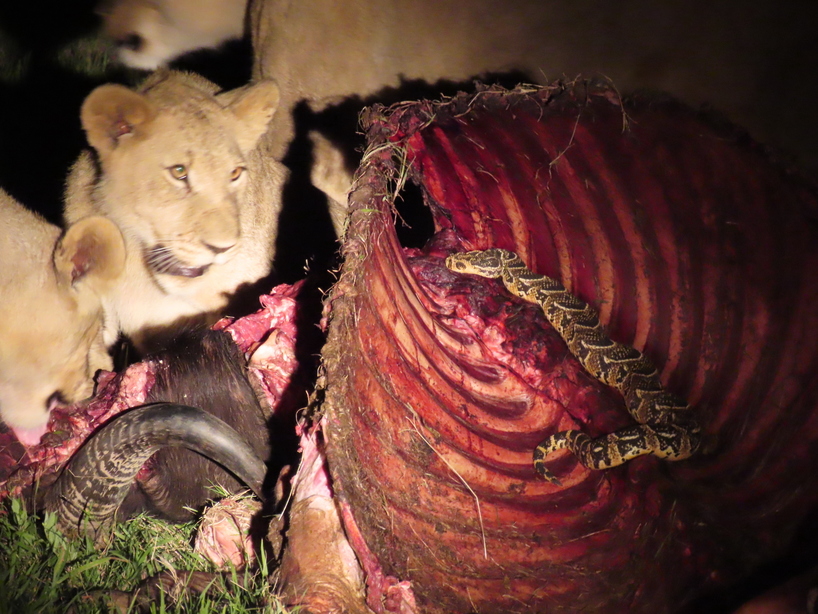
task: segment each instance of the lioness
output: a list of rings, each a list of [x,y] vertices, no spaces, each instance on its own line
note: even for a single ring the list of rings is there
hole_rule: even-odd
[[[191,73],[161,71],[149,78],[137,92],[118,85],[104,85],[91,92],[81,107],[81,121],[94,152],[86,151],[73,166],[67,182],[64,218],[69,224],[90,215],[106,215],[122,229],[126,245],[126,271],[112,296],[106,299],[105,309],[115,327],[107,331],[106,342],[113,342],[117,330],[124,332],[143,350],[153,334],[161,334],[191,320],[211,321],[227,304],[230,297],[242,284],[255,282],[269,273],[281,191],[285,176],[284,168],[271,160],[261,164],[254,148],[275,111],[279,96],[275,84],[268,81],[217,95],[217,86]]]
[[[124,268],[125,250],[122,235],[113,223],[103,217],[90,217],[72,226],[61,236],[61,230],[23,207],[0,189],[0,258],[4,264],[0,271],[0,417],[25,445],[35,445],[45,431],[51,408],[56,401],[74,402],[90,395],[93,384],[91,377],[99,369],[110,369],[112,364],[103,341],[103,314],[101,300],[115,285]]]
[[[402,88],[407,81],[422,80],[432,85],[443,79],[459,82],[490,73],[518,72],[531,82],[544,83],[563,77],[607,75],[624,94],[643,88],[666,91],[691,104],[709,103],[749,129],[755,137],[791,149],[809,165],[818,166],[814,80],[795,76],[813,74],[817,58],[812,29],[799,8],[768,0],[751,3],[714,3],[703,0],[626,0],[618,2],[607,0],[357,0],[249,0],[249,27],[254,49],[256,78],[275,78],[282,90],[282,105],[271,134],[271,152],[279,158],[293,136],[291,110],[298,101],[307,101],[314,111],[350,96],[373,101],[388,88]],[[222,11],[236,32],[241,22],[235,12],[238,0],[209,0],[200,4],[191,0],[161,0],[160,5],[187,26],[147,32],[136,18],[127,18],[147,0],[116,0],[119,17],[106,16],[107,27],[122,41],[137,37],[146,41],[142,55],[163,64],[185,49],[207,43],[221,26],[199,14]],[[318,165],[333,165],[331,152],[319,151]],[[124,62],[139,66],[144,59],[122,52]],[[331,183],[324,188],[332,193],[346,182]],[[166,48],[164,55],[148,53],[149,48]],[[332,178],[332,174],[319,170],[318,175]],[[347,132],[356,130],[352,120]]]

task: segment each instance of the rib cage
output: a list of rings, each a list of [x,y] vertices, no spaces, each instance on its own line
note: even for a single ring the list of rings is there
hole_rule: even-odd
[[[815,197],[768,162],[759,148],[670,102],[648,101],[621,106],[612,91],[575,87],[521,92],[488,91],[441,105],[421,103],[372,112],[368,118],[370,151],[357,178],[342,277],[331,298],[330,338],[325,353],[328,454],[337,492],[347,503],[369,546],[389,574],[411,581],[425,612],[626,611],[667,612],[716,583],[741,575],[782,549],[798,523],[815,504],[817,445],[818,296]],[[514,307],[500,297],[497,282],[457,280],[442,269],[445,253],[489,247],[514,250],[534,269],[561,280],[567,289],[594,307],[613,338],[643,351],[659,368],[664,386],[697,406],[705,440],[698,458],[667,467],[647,458],[601,474],[584,470],[570,455],[553,460],[565,477],[561,489],[538,480],[531,465],[531,450],[549,433],[579,425],[593,435],[620,428],[628,416],[618,395],[588,377],[534,307]],[[423,252],[401,249],[392,226],[391,197],[404,151],[411,181],[419,185],[433,213],[438,235]]]

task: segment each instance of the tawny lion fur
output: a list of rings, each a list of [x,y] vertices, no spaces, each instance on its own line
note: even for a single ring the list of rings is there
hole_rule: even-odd
[[[608,76],[623,95],[638,89],[666,91],[691,104],[710,104],[760,139],[791,148],[808,165],[816,165],[813,134],[814,114],[809,89],[794,71],[807,70],[815,55],[809,48],[814,37],[795,7],[789,8],[772,1],[718,4],[701,0],[627,0],[623,2],[559,0],[469,0],[309,0],[250,0],[247,17],[241,16],[241,0],[115,0],[120,18],[106,17],[109,31],[114,28],[120,41],[139,30],[146,42],[144,56],[151,45],[167,48],[168,53],[153,55],[154,64],[164,64],[186,49],[207,45],[228,23],[236,36],[247,22],[255,57],[254,78],[273,78],[281,87],[282,103],[269,136],[269,151],[280,160],[293,135],[291,111],[298,101],[306,101],[314,111],[352,95],[366,101],[409,80],[466,82],[482,75],[512,71],[542,85],[561,78]],[[344,200],[349,174],[339,181],[335,168],[341,159],[319,140],[314,181],[334,198]],[[151,34],[140,30],[139,22],[148,4],[186,25]],[[781,109],[803,121],[782,122]],[[140,61],[123,51],[122,60],[133,65]]]
[[[242,37],[245,27],[246,0],[107,0],[100,3],[98,10],[104,20],[106,34],[117,42],[119,58],[122,62],[133,67],[152,70],[166,64],[168,60],[190,51],[202,48],[216,47],[229,40]]]
[[[104,217],[90,217],[70,227],[65,233],[18,203],[0,189],[0,258],[4,264],[0,272],[0,416],[26,446],[36,443],[44,432],[52,406],[56,401],[75,402],[91,395],[93,384],[92,377],[98,369],[110,369],[112,365],[103,340],[103,299],[111,292],[124,268],[124,241],[117,227]]]
[[[276,110],[279,89],[270,81],[219,94],[216,86],[197,75],[160,70],[136,92],[117,85],[103,85],[91,93],[83,104],[80,117],[93,151],[83,153],[68,177],[64,217],[68,224],[94,214],[108,217],[121,228],[126,244],[126,270],[119,284],[106,301],[106,341],[112,342],[120,331],[132,337],[139,347],[146,339],[194,322],[209,322],[219,315],[241,285],[253,283],[270,272],[284,168],[272,161],[261,162],[255,147]]]

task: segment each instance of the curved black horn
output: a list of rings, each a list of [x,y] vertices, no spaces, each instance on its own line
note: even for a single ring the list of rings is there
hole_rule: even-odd
[[[140,468],[157,451],[166,447],[184,447],[200,454],[224,467],[262,499],[262,485],[266,471],[265,464],[239,434],[222,420],[197,408],[171,403],[156,403],[131,410],[115,418],[96,433],[78,450],[44,498],[44,510],[56,512],[62,530],[83,532],[103,539],[118,508],[128,493]]]

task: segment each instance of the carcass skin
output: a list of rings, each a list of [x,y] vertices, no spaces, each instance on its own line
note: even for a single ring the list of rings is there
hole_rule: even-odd
[[[334,490],[349,535],[359,534],[388,577],[410,583],[420,611],[431,613],[566,611],[672,612],[693,598],[744,575],[786,548],[799,524],[816,504],[818,447],[818,309],[818,231],[815,193],[768,161],[763,151],[730,126],[717,126],[672,101],[644,100],[622,106],[615,91],[578,85],[513,92],[487,90],[442,104],[418,103],[371,111],[367,119],[369,147],[351,195],[352,214],[344,245],[345,265],[327,305],[330,312],[329,339],[324,351],[326,447]],[[704,443],[696,458],[673,464],[646,457],[608,471],[588,471],[566,452],[547,461],[562,482],[561,488],[537,478],[532,463],[532,449],[550,433],[574,427],[597,436],[631,423],[621,398],[585,372],[535,306],[511,298],[497,282],[450,273],[442,262],[447,253],[494,247],[516,251],[532,270],[560,279],[569,290],[597,309],[612,338],[640,349],[658,365],[664,386],[692,403],[703,426]],[[399,246],[391,212],[405,178],[418,185],[432,211],[436,234],[422,251]],[[370,584],[366,602],[376,612],[395,611],[380,588]]]

